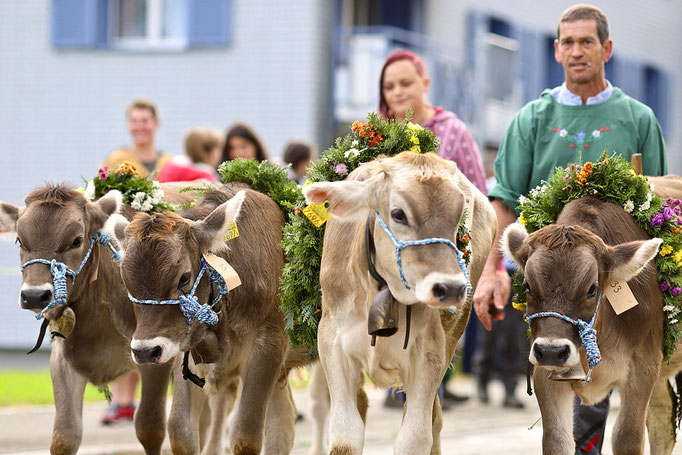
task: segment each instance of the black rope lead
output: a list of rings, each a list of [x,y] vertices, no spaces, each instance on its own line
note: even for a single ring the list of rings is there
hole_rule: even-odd
[[[35,345],[31,350],[27,352],[27,355],[32,353],[36,351],[41,347],[46,331],[49,321],[45,318],[42,323],[41,326],[36,344]]]
[[[205,379],[199,377],[191,371],[188,364],[189,360],[189,356],[190,352],[186,351],[184,355],[183,363],[182,368],[183,379],[190,381],[201,388],[203,388],[205,384]]]

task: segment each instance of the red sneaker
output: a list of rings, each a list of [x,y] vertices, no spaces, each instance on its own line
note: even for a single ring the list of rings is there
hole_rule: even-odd
[[[100,420],[102,425],[111,425],[123,421],[132,421],[134,416],[135,409],[134,405],[123,406],[116,404],[112,404],[107,410],[104,414]]]

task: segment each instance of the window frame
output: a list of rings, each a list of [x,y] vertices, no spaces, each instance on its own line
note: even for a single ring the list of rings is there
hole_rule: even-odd
[[[131,38],[118,36],[119,28],[120,8],[121,0],[108,1],[107,17],[109,22],[108,27],[110,31],[109,42],[111,49],[118,50],[145,51],[157,51],[186,50],[189,46],[189,30],[185,29],[185,37],[179,37],[165,38],[161,36],[163,27],[163,6],[164,0],[146,0],[146,13],[145,36]],[[188,11],[187,2],[183,2],[182,7],[186,8],[183,14],[186,18]],[[176,3],[172,0],[165,3],[173,4]]]

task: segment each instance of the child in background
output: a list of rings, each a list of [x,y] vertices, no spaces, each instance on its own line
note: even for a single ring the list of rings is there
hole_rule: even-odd
[[[317,156],[317,150],[315,146],[308,142],[296,140],[292,140],[285,145],[282,157],[283,161],[291,166],[288,170],[289,178],[302,186],[305,182],[305,176],[308,169],[312,164],[312,162]]]
[[[223,136],[220,131],[208,128],[192,128],[187,133],[184,140],[186,156],[177,157],[163,168],[159,176],[159,182],[190,181],[201,179],[218,182],[220,178],[217,172],[217,168],[221,161],[223,144]]]

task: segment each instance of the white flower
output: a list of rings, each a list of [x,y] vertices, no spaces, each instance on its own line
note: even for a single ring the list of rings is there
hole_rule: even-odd
[[[353,148],[355,148],[359,146],[359,140],[355,139],[356,140],[353,140],[351,144]]]
[[[344,154],[346,158],[352,157],[356,157],[360,152],[357,148],[353,147],[345,152]]]
[[[673,319],[669,321],[670,324],[674,324],[678,323],[678,320],[677,319]]]
[[[666,305],[663,307],[663,311],[668,312],[672,311],[676,308],[674,306],[670,305]]]
[[[600,135],[601,134],[599,130],[593,130],[591,134],[594,138],[598,138]]]
[[[94,182],[93,180],[89,180],[84,191],[84,197],[85,197],[90,200],[94,200],[95,198],[95,187]]]
[[[138,192],[133,196],[133,200],[131,203],[131,207],[137,210],[143,211],[145,212],[149,211],[153,208],[153,204],[152,199],[146,193],[142,192]]]
[[[521,205],[527,202],[528,200],[525,196],[521,195],[520,195],[518,199],[519,204]]]
[[[568,133],[566,129],[561,129],[559,133],[560,135],[560,137],[566,137]]]
[[[648,200],[639,206],[639,210],[642,211],[648,210],[650,207],[650,200]]]
[[[655,184],[653,183],[649,183],[650,190],[653,192],[655,188]]]
[[[626,212],[631,213],[634,208],[634,205],[632,201],[631,200],[627,200],[624,205],[623,207]]]
[[[544,188],[540,186],[538,186],[535,188],[530,190],[529,195],[533,198],[535,198],[541,194]]]
[[[159,182],[157,181],[153,181],[153,188],[151,194],[151,198],[152,204],[158,204],[162,199],[164,195],[164,191],[161,187]]]

